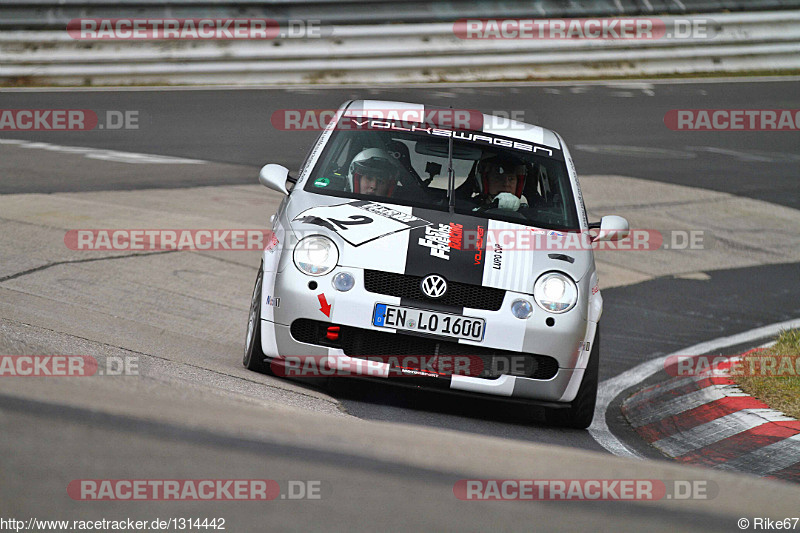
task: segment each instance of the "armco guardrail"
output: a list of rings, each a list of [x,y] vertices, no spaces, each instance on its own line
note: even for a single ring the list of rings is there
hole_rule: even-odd
[[[7,85],[46,84],[80,85],[208,83],[215,84],[358,83],[425,81],[462,81],[564,77],[651,75],[682,73],[788,70],[800,69],[800,11],[749,12],[678,17],[706,28],[706,36],[644,40],[542,39],[474,40],[458,38],[451,23],[379,25],[322,26],[320,38],[282,39],[271,41],[152,40],[144,41],[97,41],[75,40],[66,32],[0,32],[0,83]],[[677,18],[660,17],[669,27]]]

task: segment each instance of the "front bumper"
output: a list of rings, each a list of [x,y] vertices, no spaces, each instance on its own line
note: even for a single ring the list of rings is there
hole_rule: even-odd
[[[501,397],[561,403],[572,401],[585,369],[580,368],[582,342],[587,335],[586,304],[580,304],[570,311],[561,315],[552,315],[534,306],[534,313],[526,320],[515,319],[510,310],[511,303],[517,298],[532,299],[530,295],[507,291],[499,311],[464,308],[462,315],[483,318],[486,322],[486,335],[481,343],[461,341],[455,345],[466,354],[481,353],[492,349],[505,354],[514,353],[522,356],[547,358],[555,362],[544,378],[536,378],[543,373],[514,372],[525,375],[496,374],[485,377],[456,374],[416,380],[423,383],[430,382],[432,387],[468,393],[486,394]],[[398,340],[408,339],[407,333],[373,326],[371,321],[375,304],[407,305],[401,298],[366,291],[364,284],[364,271],[358,268],[338,267],[325,276],[309,278],[290,265],[278,274],[265,272],[265,287],[273,287],[262,299],[262,342],[262,349],[268,357],[295,356],[330,357],[332,367],[354,357],[392,355],[377,348],[374,353],[303,337],[292,325],[304,320],[340,326],[367,333],[376,332],[383,335],[398,335]],[[331,281],[333,276],[340,271],[347,271],[357,279],[354,288],[344,293],[334,290]],[[555,325],[548,325],[545,319],[555,317]],[[280,298],[279,306],[275,305],[275,297]],[[372,377],[376,374],[363,374]]]
[[[438,389],[446,388],[455,391],[548,402],[565,402],[564,394],[573,379],[581,380],[585,370],[558,368],[554,376],[549,379],[539,379],[503,374],[493,380],[463,375],[454,375],[414,379],[414,385],[426,385]],[[313,358],[318,363],[324,361],[325,367],[331,369],[331,375],[340,375],[334,371],[346,369],[348,375],[376,378],[388,378],[391,369],[389,363],[379,363],[371,362],[369,366],[358,364],[358,358],[352,358],[338,349],[300,342],[291,335],[291,327],[262,320],[262,345],[266,352],[266,339],[273,336],[275,343],[272,347],[285,357],[289,354]],[[401,377],[396,380],[410,380],[414,378]],[[272,353],[272,357],[282,357]]]

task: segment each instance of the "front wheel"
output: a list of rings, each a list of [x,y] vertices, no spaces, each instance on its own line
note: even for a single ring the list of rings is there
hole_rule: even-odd
[[[264,360],[266,359],[261,346],[261,319],[260,315],[263,278],[263,262],[259,269],[253,292],[249,314],[248,321],[243,365],[250,370],[261,373],[272,374],[270,362]]]
[[[569,408],[563,409],[546,409],[545,414],[546,422],[551,425],[578,429],[584,429],[590,426],[594,415],[599,377],[599,357],[600,335],[599,325],[594,338],[589,359],[582,382],[576,397],[571,403]]]

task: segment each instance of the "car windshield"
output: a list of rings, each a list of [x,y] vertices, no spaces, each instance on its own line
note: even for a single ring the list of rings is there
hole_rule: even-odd
[[[424,125],[343,117],[303,189],[308,192],[331,196],[364,199],[438,210],[448,210],[448,137],[453,136],[453,166],[455,178],[455,212],[469,214],[544,228],[578,230],[578,219],[567,169],[561,150],[486,133],[437,129]]]

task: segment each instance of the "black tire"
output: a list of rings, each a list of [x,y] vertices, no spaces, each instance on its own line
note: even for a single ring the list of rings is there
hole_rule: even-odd
[[[246,334],[243,364],[247,369],[260,373],[273,374],[270,363],[266,358],[261,347],[261,325],[260,308],[263,280],[263,262],[259,269],[256,281],[254,287],[248,319],[248,325]]]
[[[589,428],[593,419],[599,380],[600,336],[599,325],[593,341],[593,343],[587,367],[580,387],[576,397],[571,403],[569,408],[563,409],[546,409],[545,418],[547,423],[555,426],[579,429]]]

